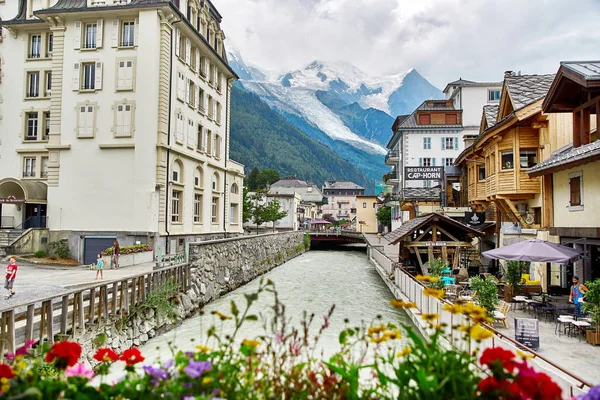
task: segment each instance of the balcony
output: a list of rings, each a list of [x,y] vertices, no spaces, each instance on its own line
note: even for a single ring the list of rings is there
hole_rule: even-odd
[[[383,181],[387,184],[391,184],[398,183],[399,181],[398,175],[397,171],[393,171],[389,173],[388,173],[383,176]]]
[[[399,159],[399,151],[397,150],[389,150],[385,157],[385,164],[388,165],[395,165],[398,163]]]

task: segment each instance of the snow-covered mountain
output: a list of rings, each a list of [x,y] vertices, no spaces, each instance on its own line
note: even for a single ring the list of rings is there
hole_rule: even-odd
[[[348,63],[314,61],[302,69],[282,74],[276,74],[244,61],[239,51],[233,51],[228,54],[228,61],[240,77],[241,84],[247,90],[253,92],[302,131],[332,148],[336,153],[363,169],[373,179],[379,181],[388,168],[384,164],[385,145],[392,135],[391,126],[396,116],[410,113],[426,99],[442,98],[442,92],[433,86],[414,69],[393,75],[380,77],[371,76]]]

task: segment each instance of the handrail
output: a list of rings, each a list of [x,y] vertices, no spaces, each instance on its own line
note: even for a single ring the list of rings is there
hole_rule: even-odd
[[[524,349],[540,360],[555,368],[574,380],[578,382],[577,387],[582,390],[586,386],[590,388],[594,387],[593,384],[569,371],[558,365],[537,352],[509,337],[488,324],[485,324],[486,328],[493,332],[497,336],[502,339],[506,340],[516,347]],[[401,267],[396,269],[422,288],[426,288],[426,286],[421,282],[415,279],[415,277],[405,271]],[[376,251],[389,260],[393,266],[393,261],[382,252],[378,248],[371,246],[371,251]],[[453,304],[445,299],[436,300],[443,304]],[[394,283],[398,286],[397,282]],[[408,296],[405,292],[404,294]]]

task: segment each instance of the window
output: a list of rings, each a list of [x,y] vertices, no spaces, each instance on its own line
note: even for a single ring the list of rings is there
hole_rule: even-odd
[[[92,62],[93,63],[82,63],[82,71],[83,69],[82,76],[83,80],[81,88],[85,90],[91,90],[95,89],[95,81],[96,63]]]
[[[181,183],[182,176],[181,169],[181,165],[179,161],[175,161],[173,164],[172,169],[172,182],[175,183]]]
[[[219,198],[217,197],[212,197],[211,219],[211,222],[214,224],[218,223],[218,218],[219,202]]]
[[[424,137],[423,140],[423,149],[426,150],[431,150],[431,137]]]
[[[217,86],[216,88],[218,92],[221,92],[222,90],[222,86],[223,74],[220,72],[218,72],[217,79]]]
[[[210,63],[209,70],[209,83],[210,85],[214,85],[215,81],[215,65],[211,64]]]
[[[179,222],[181,221],[180,204],[181,192],[179,191],[174,190],[173,192],[172,190],[171,211],[171,222]]]
[[[189,86],[187,96],[188,96],[187,100],[188,104],[192,107],[195,107],[196,93],[196,86],[192,80],[189,80]]]
[[[133,105],[125,103],[123,104],[119,104],[116,106],[115,125],[115,137],[131,137],[133,131],[132,127],[133,115]]]
[[[207,130],[206,148],[206,152],[208,155],[212,154],[212,134],[211,130]]]
[[[230,224],[237,224],[238,222],[238,204],[234,203],[233,202],[230,206]]]
[[[24,160],[24,164],[23,177],[35,177],[36,175],[36,157],[25,157]]]
[[[188,119],[187,130],[187,145],[193,149],[196,145],[195,140],[196,142],[196,134],[195,123],[192,119]]]
[[[216,120],[217,124],[219,124],[221,123],[221,119],[222,107],[220,103],[218,102],[216,102]]]
[[[219,177],[217,173],[215,173],[213,174],[212,183],[212,189],[213,191],[217,191],[219,187]]]
[[[201,113],[205,113],[205,93],[203,89],[199,88],[198,89],[198,101],[197,108],[199,109]]]
[[[94,138],[95,116],[95,105],[83,105],[78,107],[78,137],[83,138]]]
[[[207,62],[207,61],[206,57],[201,56],[200,59],[200,75],[205,78],[207,74],[206,68]]]
[[[125,47],[133,47],[135,43],[134,41],[135,35],[135,25],[134,21],[126,21],[122,23],[121,36],[121,41],[120,46]]]
[[[239,190],[237,184],[235,184],[235,183],[231,185],[231,193],[234,194],[238,194],[239,192]]]
[[[445,114],[445,124],[448,125],[454,125],[458,124],[458,121],[457,114]]]
[[[530,168],[536,165],[537,163],[537,151],[535,150],[520,150],[520,167],[523,168]]]
[[[455,148],[455,144],[454,137],[442,137],[442,150],[452,150]]]
[[[48,166],[49,158],[47,157],[41,157],[41,175],[39,175],[43,178],[47,178],[48,174]]]
[[[30,112],[26,114],[27,116],[27,121],[26,132],[25,141],[34,141],[38,139],[38,127],[39,121],[38,112]]]
[[[204,134],[202,125],[198,124],[197,133],[197,150],[200,151],[204,151],[205,149],[204,137],[203,133]]]
[[[181,143],[179,144],[183,143],[183,138],[184,122],[184,118],[183,113],[179,112],[176,115],[176,120],[177,118],[176,125],[175,138],[176,142]]]
[[[43,113],[44,121],[44,130],[42,138],[42,140],[49,140],[50,124],[50,112],[45,112]]]
[[[202,187],[203,181],[203,173],[201,169],[202,168],[197,168],[194,174],[194,186],[198,188]]]
[[[363,202],[363,208],[367,208],[367,203],[365,202]]]
[[[29,53],[29,58],[40,58],[41,54],[41,34],[35,34],[30,36]]]
[[[584,206],[583,199],[583,187],[582,172],[581,171],[573,173],[570,173],[568,177],[569,179],[569,191],[570,189],[569,211],[582,211]]]
[[[193,208],[194,210],[194,214],[193,218],[195,223],[201,223],[202,221],[202,195],[200,194],[194,194],[194,204]]]
[[[208,98],[208,117],[209,119],[213,119],[214,115],[213,113],[214,111],[213,100],[212,96],[209,95]]]
[[[133,77],[134,60],[122,60],[118,61],[117,76],[117,90],[131,90],[134,88]]]
[[[373,203],[373,208],[375,209],[377,205],[377,203]]]
[[[431,188],[432,184],[432,182],[428,180],[424,181],[423,182],[423,187],[426,188]]]
[[[97,24],[95,23],[89,23],[91,24],[86,24],[84,28],[84,48],[89,49],[95,49],[97,46]]]
[[[53,53],[53,34],[51,33],[47,36],[46,51],[46,57],[52,57]]]
[[[444,161],[443,165],[446,166],[452,166],[454,162],[454,158],[445,158]]]
[[[29,98],[35,98],[39,97],[39,83],[40,73],[41,72],[37,71],[35,72],[31,72],[27,73],[27,90],[26,97]]]
[[[502,170],[506,170],[513,169],[514,167],[514,161],[513,152],[512,150],[510,151],[503,151],[501,154],[501,162]]]
[[[221,140],[219,135],[215,133],[214,138],[213,151],[212,156],[216,158],[220,158],[220,144]]]
[[[478,179],[481,183],[481,181],[485,181],[486,176],[485,171],[485,167],[484,165],[480,165],[479,167],[478,165]]]
[[[430,158],[420,158],[419,161],[419,166],[431,166],[435,165],[434,159]]]
[[[45,74],[45,97],[50,97],[51,93],[52,85],[52,72],[50,71],[46,71]]]
[[[488,101],[490,102],[499,101],[500,97],[500,90],[488,90]]]

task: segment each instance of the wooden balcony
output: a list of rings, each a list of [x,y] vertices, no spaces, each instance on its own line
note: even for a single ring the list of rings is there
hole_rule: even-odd
[[[485,187],[485,197],[489,199],[499,195],[509,198],[514,197],[521,197],[529,195],[541,194],[541,180],[537,177],[529,177],[529,175],[522,171],[509,170],[507,171],[501,171],[486,178]]]

